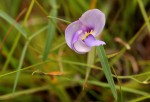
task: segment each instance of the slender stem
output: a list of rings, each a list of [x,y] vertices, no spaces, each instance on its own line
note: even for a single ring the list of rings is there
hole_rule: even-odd
[[[117,80],[119,84],[120,95],[121,97],[121,102],[125,102],[123,101],[124,99],[123,98],[123,94],[121,86],[121,83],[117,75],[117,73],[116,73],[114,68],[112,66],[112,69],[114,73],[116,76]]]
[[[58,20],[66,23],[70,24],[71,22],[63,19],[51,16],[47,16],[50,18]]]
[[[88,53],[87,64],[89,65],[93,65],[94,64],[95,54],[95,48],[94,48]],[[87,67],[86,70],[85,81],[84,82],[83,89],[86,87],[87,81],[91,71],[91,67]]]
[[[16,47],[18,42],[19,42],[19,40],[21,36],[21,34],[19,32],[16,38],[15,37],[15,42],[14,42],[12,47],[9,53],[6,61],[2,69],[2,72],[6,71],[7,68],[13,53],[14,53]]]
[[[18,70],[20,70],[22,66],[25,55],[29,42],[28,40],[27,40],[23,49],[19,63],[18,68]],[[27,21],[27,20],[29,16],[29,14],[30,14],[34,4],[34,0],[32,0],[28,10],[25,16],[24,22],[23,22],[22,26],[24,26]],[[13,87],[13,91],[12,92],[14,93],[16,89],[19,77],[20,73],[20,71],[18,71],[16,75],[15,81]]]
[[[26,52],[28,45],[29,42],[27,41],[23,49],[19,63],[18,70],[20,70],[22,66],[23,62]],[[16,75],[16,76],[13,88],[13,94],[15,92],[18,81],[20,73],[20,71],[18,71]]]
[[[139,97],[133,100],[129,101],[130,102],[144,102],[142,101],[149,98],[150,100],[150,95],[145,96]],[[145,102],[146,102],[146,101],[145,100]]]
[[[143,17],[145,21],[145,22],[147,25],[149,31],[150,33],[150,25],[147,14],[146,13],[146,9],[145,11],[144,5],[142,0],[137,0],[138,3]],[[149,34],[149,33],[148,32],[148,34]]]
[[[9,93],[11,94],[8,94],[0,96],[0,100],[5,100],[9,99],[9,100],[16,97],[23,95],[29,94],[41,91],[46,90],[48,90],[50,87],[46,85],[47,86],[43,86],[39,87],[26,90],[22,91],[16,92],[13,94]]]
[[[39,3],[37,0],[35,0],[35,2],[39,7],[46,16],[48,16],[48,14],[45,10]]]

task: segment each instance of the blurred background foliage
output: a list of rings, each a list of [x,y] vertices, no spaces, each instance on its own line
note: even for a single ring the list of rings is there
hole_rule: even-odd
[[[87,10],[95,8],[99,9],[106,14],[106,24],[100,38],[106,42],[105,48],[108,56],[111,67],[115,69],[116,74],[112,71],[118,93],[119,98],[118,102],[150,102],[150,27],[149,18],[150,12],[150,0],[0,0],[0,72],[0,101],[5,102],[33,102],[31,101],[40,102],[113,102],[114,100],[111,92],[104,75],[100,64],[94,49],[88,54],[81,55],[77,54],[70,49],[68,47],[65,42],[64,35],[65,29],[69,23],[76,20]],[[87,76],[87,81],[85,84],[85,76]],[[115,77],[117,73],[118,77]]]

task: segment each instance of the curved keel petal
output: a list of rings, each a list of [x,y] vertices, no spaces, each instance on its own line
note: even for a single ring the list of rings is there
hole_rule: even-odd
[[[93,35],[90,34],[84,41],[86,45],[90,47],[95,46],[105,45],[106,43],[104,41],[96,40]]]
[[[78,41],[74,43],[74,49],[77,53],[82,54],[83,54],[90,51],[91,49],[91,47],[88,47],[80,38]]]

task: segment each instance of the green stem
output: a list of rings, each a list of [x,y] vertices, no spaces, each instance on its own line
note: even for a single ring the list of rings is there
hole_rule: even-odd
[[[147,14],[146,13],[146,9],[145,11],[144,5],[142,0],[137,0],[140,8],[141,12],[146,24],[147,24],[147,26],[150,33],[150,26]]]
[[[6,71],[7,68],[13,53],[14,53],[15,49],[16,48],[18,43],[21,36],[21,34],[19,32],[15,40],[15,42],[14,42],[12,47],[8,55],[8,57],[2,69],[2,72]]]
[[[26,90],[22,91],[16,92],[13,94],[8,94],[0,96],[0,100],[5,100],[9,99],[10,101],[10,99],[15,98],[22,95],[26,95],[37,92],[45,90],[47,90],[51,87],[47,86],[41,86],[43,87],[39,87]]]
[[[130,101],[128,102],[142,102],[144,100],[149,98],[150,100],[150,95],[146,95],[148,96],[143,96]],[[146,101],[145,100],[145,102],[146,102]]]
[[[120,97],[121,101],[122,102],[124,102],[122,89],[121,87],[121,83],[116,72],[115,71],[115,70],[112,66],[112,69],[114,73],[116,76],[119,86],[120,93],[121,99]]]
[[[29,42],[27,41],[23,49],[19,63],[18,70],[20,70],[23,64],[23,62],[26,52]],[[16,75],[16,76],[13,88],[13,94],[15,92],[18,81],[20,73],[20,71],[18,71]]]
[[[23,64],[23,62],[25,55],[29,42],[30,41],[26,41],[26,43],[23,49],[19,63],[18,68],[18,70],[20,70]],[[24,22],[23,22],[22,26],[24,26],[27,21],[27,20],[29,16],[29,14],[30,14],[34,4],[34,0],[32,0],[28,10],[25,16]],[[16,75],[15,81],[13,87],[13,94],[15,92],[17,85],[20,73],[20,71],[18,71]]]
[[[93,65],[94,64],[95,52],[95,48],[94,48],[88,53],[87,64],[89,65]],[[85,86],[86,88],[87,81],[90,74],[91,68],[93,67],[87,67],[86,70],[85,83],[84,81],[83,90],[84,88]]]

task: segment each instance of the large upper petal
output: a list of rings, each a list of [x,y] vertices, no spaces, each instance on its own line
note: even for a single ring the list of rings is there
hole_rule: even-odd
[[[89,28],[94,30],[93,33],[94,36],[96,36],[101,33],[102,29],[104,28],[105,22],[105,14],[99,10],[97,9],[94,9],[86,11],[79,19],[81,23],[82,22],[83,25]]]
[[[74,22],[73,22],[67,26],[66,30],[65,31],[65,37],[67,45],[72,49],[72,45],[71,47],[72,43],[72,41],[75,33],[76,35],[77,31],[82,31],[80,30],[82,27],[82,25],[80,21],[76,21]]]

